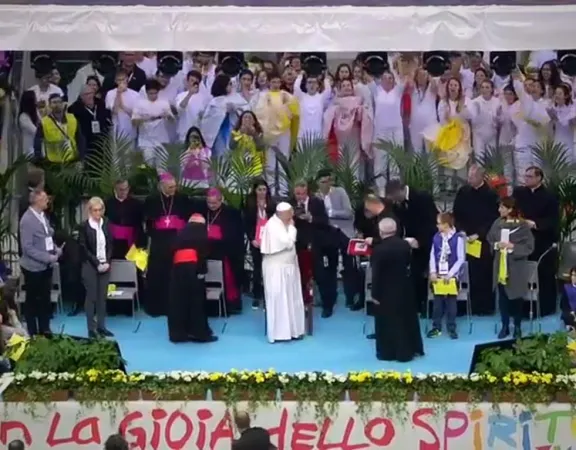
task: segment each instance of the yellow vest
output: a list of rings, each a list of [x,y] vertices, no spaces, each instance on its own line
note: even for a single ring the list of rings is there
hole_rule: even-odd
[[[76,136],[78,125],[76,118],[71,114],[66,114],[66,124],[55,123],[53,119],[47,116],[42,119],[43,135],[43,141],[45,154],[48,161],[58,163],[69,161],[76,159],[78,155]]]

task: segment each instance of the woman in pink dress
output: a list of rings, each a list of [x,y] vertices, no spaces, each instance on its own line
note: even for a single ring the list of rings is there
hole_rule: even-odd
[[[182,183],[189,186],[200,187],[208,187],[210,176],[210,170],[209,172],[211,152],[207,147],[199,128],[195,127],[191,127],[188,131],[186,136],[187,150],[184,152],[182,160]]]

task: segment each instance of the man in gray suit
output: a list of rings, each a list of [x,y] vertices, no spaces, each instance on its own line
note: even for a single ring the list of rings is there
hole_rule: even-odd
[[[49,198],[44,190],[36,190],[30,193],[30,207],[21,217],[19,227],[22,253],[20,263],[26,289],[25,318],[30,336],[41,334],[47,335],[51,334],[50,328],[51,306],[52,268],[62,253],[62,249],[55,246],[53,239],[54,231],[44,213],[48,206]]]
[[[318,195],[324,202],[329,218],[333,239],[330,240],[331,244],[328,254],[328,259],[335,259],[331,265],[329,260],[328,267],[333,268],[334,272],[328,277],[331,283],[336,283],[337,277],[338,254],[341,253],[343,267],[342,278],[347,307],[351,308],[355,302],[355,296],[358,291],[357,287],[359,276],[355,267],[354,258],[347,254],[347,249],[350,238],[355,235],[354,228],[354,214],[349,197],[344,188],[335,186],[332,172],[327,169],[319,171],[317,175],[318,191]]]

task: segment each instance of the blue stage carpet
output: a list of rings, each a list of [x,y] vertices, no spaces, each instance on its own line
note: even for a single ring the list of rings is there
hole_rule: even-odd
[[[221,332],[224,321],[220,319],[211,319],[211,325],[220,340],[209,344],[172,344],[168,339],[166,318],[153,318],[141,315],[142,323],[138,332],[134,333],[135,321],[128,317],[109,317],[107,326],[114,334],[119,343],[129,371],[226,371],[233,369],[273,369],[289,372],[324,370],[340,373],[362,370],[394,370],[403,371],[410,370],[414,373],[467,373],[474,346],[481,343],[495,340],[495,329],[496,317],[474,317],[472,334],[468,334],[468,324],[466,318],[460,318],[458,323],[460,339],[453,341],[445,335],[435,339],[424,338],[425,356],[409,363],[388,363],[378,361],[375,356],[374,341],[366,339],[363,334],[364,317],[362,312],[352,312],[340,305],[330,319],[320,319],[320,310],[316,308],[314,335],[296,342],[269,344],[264,334],[264,319],[262,310],[254,311],[246,298],[244,314],[229,318],[225,333]],[[64,325],[64,334],[86,336],[86,320],[83,315],[75,317],[58,316],[53,322],[53,332],[59,332]],[[560,328],[559,317],[549,317],[542,320],[542,332],[552,332]],[[525,335],[530,332],[530,325],[526,321],[523,326]],[[373,330],[372,319],[368,317],[368,331]],[[422,334],[426,324],[422,321]]]

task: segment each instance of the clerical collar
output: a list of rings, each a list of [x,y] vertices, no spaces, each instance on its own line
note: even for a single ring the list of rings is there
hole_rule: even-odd
[[[530,188],[531,192],[533,192],[533,193],[538,190],[542,187],[542,184],[539,184],[539,185],[533,188]]]
[[[405,197],[404,202],[405,202],[409,201],[409,197],[410,191],[409,186],[405,186]]]
[[[120,202],[125,202],[123,201],[127,200],[128,197],[127,197],[123,199],[120,199],[115,193],[114,197],[115,195],[116,200]]]
[[[482,181],[483,182],[476,187],[472,187],[476,190],[480,189],[480,188],[484,187],[485,183],[486,182]]]

